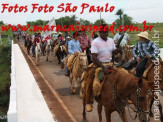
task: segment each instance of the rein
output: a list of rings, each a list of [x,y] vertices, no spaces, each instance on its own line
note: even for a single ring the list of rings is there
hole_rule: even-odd
[[[114,103],[119,114],[122,115],[124,108],[125,107],[127,106],[128,110],[129,113],[131,118],[134,120],[138,117],[136,116],[142,114],[140,113],[149,114],[150,113],[149,109],[148,111],[143,110],[140,106],[140,97],[139,96],[141,92],[141,88],[137,87],[136,94],[136,109],[135,109],[129,105],[127,101],[123,99],[119,93],[117,92],[116,85],[114,85],[113,88],[113,93],[112,91],[114,102]],[[134,119],[131,115],[131,113],[129,109],[129,108],[133,110],[135,112],[135,116]],[[117,98],[119,98],[121,102],[122,102],[120,106],[118,105]],[[148,94],[150,93],[151,95],[151,89],[150,91],[149,89]]]

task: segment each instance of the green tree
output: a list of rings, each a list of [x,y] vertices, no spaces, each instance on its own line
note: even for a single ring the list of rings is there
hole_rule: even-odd
[[[104,19],[99,20],[101,19],[99,19],[95,21],[94,24],[94,25],[98,25],[98,26],[102,24],[106,24],[106,23]]]
[[[116,13],[115,15],[118,15],[120,20],[122,22],[122,17],[123,13],[124,13],[122,9],[119,9]],[[121,23],[121,24],[122,24],[122,23]]]
[[[77,20],[77,19],[76,15],[72,15],[71,18],[71,22],[75,24],[76,24]]]
[[[87,26],[91,24],[91,22],[87,20],[85,20],[81,18],[80,19],[79,21],[81,25],[86,25]]]
[[[0,25],[4,25],[3,21],[0,21]]]
[[[123,15],[124,22],[124,26],[127,25],[132,25],[133,21],[132,23],[133,20],[132,17],[131,17],[126,14]],[[122,25],[121,21],[122,22],[120,19],[116,19],[115,22],[115,23],[118,28],[121,24]]]

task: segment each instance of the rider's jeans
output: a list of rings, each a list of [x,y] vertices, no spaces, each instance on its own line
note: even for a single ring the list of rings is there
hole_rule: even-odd
[[[35,53],[35,47],[36,46],[32,45],[32,51],[34,55]]]
[[[143,59],[137,66],[136,71],[136,77],[140,77],[138,78],[142,77],[143,74],[145,69],[146,64],[148,60],[148,58]]]

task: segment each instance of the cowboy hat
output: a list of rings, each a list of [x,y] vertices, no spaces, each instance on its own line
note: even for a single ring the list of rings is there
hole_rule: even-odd
[[[60,32],[58,33],[62,35],[62,33]]]
[[[69,37],[68,35],[66,39],[70,39],[70,35]]]
[[[149,40],[148,36],[148,32],[144,31],[145,32],[141,32],[141,33],[137,35],[140,37],[142,37]]]

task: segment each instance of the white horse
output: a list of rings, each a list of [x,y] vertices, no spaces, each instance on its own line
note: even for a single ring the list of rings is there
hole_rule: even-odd
[[[48,57],[50,53],[51,56],[51,40],[49,39],[48,38],[47,42],[45,50],[46,50],[46,61],[48,61]]]
[[[39,63],[41,52],[40,42],[38,43],[36,43],[35,51],[36,57],[36,64],[38,67]]]

